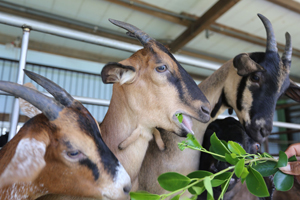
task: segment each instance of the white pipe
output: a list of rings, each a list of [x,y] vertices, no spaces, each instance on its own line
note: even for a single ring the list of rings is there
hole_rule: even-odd
[[[295,129],[300,129],[300,125],[298,124],[283,122],[273,121],[273,126],[278,127],[286,128]],[[224,115],[220,115],[219,114],[218,119],[223,119],[227,117],[232,117],[238,120],[239,119],[235,116]]]
[[[18,27],[22,27],[24,25],[31,27],[31,30],[50,34],[72,39],[89,43],[113,48],[131,52],[135,52],[143,47],[139,45],[130,44],[128,43],[99,36],[63,27],[49,24],[26,18],[16,16],[0,12],[0,23]],[[191,58],[186,56],[178,55],[174,55],[178,62],[189,65],[207,69],[214,70],[218,69],[221,65],[220,63],[216,63],[200,59]]]
[[[0,23],[1,23],[13,26],[22,27],[25,25],[31,27],[31,29],[36,31],[50,34],[68,38],[85,42],[100,45],[122,50],[131,52],[135,52],[143,47],[141,46],[127,43],[116,40],[111,39],[86,33],[62,27],[40,22],[33,20],[12,15],[0,12]],[[221,64],[200,59],[193,58],[185,56],[179,55],[173,55],[181,63],[201,68],[212,70],[217,70]],[[300,129],[300,125],[288,123],[278,122],[273,122],[274,126],[289,128]],[[105,106],[109,106],[109,101],[105,99],[102,103],[98,101],[102,101],[97,99],[90,101],[90,98],[82,98],[83,102],[87,103],[98,104],[98,103]],[[219,118],[226,117],[221,115]]]
[[[29,37],[30,29],[27,27],[23,27],[23,34],[21,50],[20,59],[19,63],[18,76],[17,83],[21,85],[23,85],[24,76],[24,72],[23,69],[25,69],[26,62],[26,58],[28,47]],[[15,135],[16,133],[19,116],[19,98],[15,98],[11,115],[11,120],[10,118],[11,124],[9,134],[8,141],[12,139]]]

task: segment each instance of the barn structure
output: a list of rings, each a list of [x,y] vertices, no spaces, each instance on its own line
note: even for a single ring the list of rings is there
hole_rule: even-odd
[[[24,74],[21,69],[25,68],[47,77],[57,83],[85,104],[97,121],[101,122],[107,110],[112,92],[112,86],[103,84],[99,75],[102,68],[108,62],[117,62],[129,57],[132,53],[141,48],[138,41],[125,35],[124,30],[109,23],[108,18],[115,19],[130,23],[145,31],[152,37],[169,47],[176,57],[197,83],[203,80],[210,75],[226,61],[243,52],[250,52],[265,51],[266,32],[256,13],[261,13],[269,19],[273,25],[280,53],[284,51],[285,39],[285,32],[289,32],[292,37],[293,54],[290,76],[293,81],[300,84],[300,38],[298,37],[300,30],[298,25],[300,20],[300,1],[294,0],[187,0],[51,0],[44,1],[37,0],[1,0],[0,5],[0,80],[17,82],[22,84],[30,81],[28,77],[23,78]],[[282,96],[277,104],[273,132],[264,145],[264,150],[276,155],[281,150],[285,150],[289,144],[300,141],[300,104]],[[28,118],[19,109],[13,96],[1,91],[0,100],[0,133],[3,144],[8,136],[9,140]],[[43,88],[36,85],[39,91],[46,92]],[[229,114],[224,113],[221,118]]]

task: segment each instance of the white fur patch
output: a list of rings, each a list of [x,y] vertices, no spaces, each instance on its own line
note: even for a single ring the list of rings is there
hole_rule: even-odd
[[[262,119],[257,119],[255,122],[257,126],[262,127],[264,127],[266,123],[265,119],[261,118]]]
[[[44,158],[46,150],[46,145],[42,142],[38,141],[33,138],[26,138],[19,141],[15,154],[10,162],[0,177],[0,186],[5,185],[12,184],[18,182],[28,182],[33,181],[46,164]]]
[[[31,118],[41,113],[41,111],[30,103],[21,98],[20,98],[19,102],[20,108],[24,114],[30,118]],[[31,83],[25,83],[24,86],[37,90],[35,86]]]
[[[109,199],[117,199],[124,198],[125,194],[124,193],[123,188],[130,185],[131,184],[131,180],[128,174],[123,167],[120,162],[119,165],[117,169],[116,175],[113,181],[113,184],[103,189],[102,194],[104,197],[105,200],[105,197]]]
[[[125,84],[123,83],[131,82],[133,79],[135,75],[135,72],[134,72],[130,70],[127,70],[129,71],[124,72],[121,77],[120,81],[120,85]]]
[[[0,199],[19,200],[24,200],[29,198],[29,193],[34,193],[32,192],[36,191],[41,194],[47,194],[48,192],[44,187],[43,183],[37,186],[31,185],[31,183],[21,183],[19,184],[13,184],[12,186],[5,190],[3,189],[1,190],[0,188]]]

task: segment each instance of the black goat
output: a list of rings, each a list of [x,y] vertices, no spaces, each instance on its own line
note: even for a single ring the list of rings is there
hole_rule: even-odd
[[[213,133],[216,133],[217,137],[221,140],[229,141],[233,141],[238,143],[245,149],[247,153],[253,154],[257,153],[260,147],[260,144],[256,142],[248,136],[240,122],[231,117],[223,119],[218,119],[211,123],[208,127],[205,133],[202,146],[207,150],[211,146],[210,142],[210,138]],[[199,169],[209,171],[215,173],[224,169],[231,165],[228,163],[219,161],[215,159],[209,154],[205,153],[201,153],[200,164]],[[230,199],[235,198],[236,193],[232,188],[241,188],[240,182],[235,175],[230,182],[227,192],[224,199]],[[221,192],[221,187],[216,187],[218,188],[213,188],[214,193],[214,197],[218,197]],[[266,181],[268,181],[267,185],[269,185],[270,195],[273,190],[272,182],[267,177]],[[206,199],[207,194],[205,192],[198,197],[198,200]],[[252,199],[254,196],[249,193],[246,194]],[[229,191],[233,190],[232,192]]]

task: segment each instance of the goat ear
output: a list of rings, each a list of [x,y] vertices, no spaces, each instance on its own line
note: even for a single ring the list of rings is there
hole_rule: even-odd
[[[102,81],[105,83],[114,83],[119,82],[121,85],[125,83],[130,83],[134,80],[135,74],[136,76],[135,68],[131,66],[126,66],[119,63],[109,63],[105,65],[101,72]]]
[[[286,95],[290,98],[298,102],[300,102],[300,87],[291,80],[290,79],[290,84],[288,88],[285,92]]]
[[[236,56],[233,60],[233,64],[234,66],[237,70],[238,75],[242,76],[246,76],[250,74],[251,73],[259,71],[264,71],[264,68],[257,63],[253,60],[250,58],[249,54],[244,53]]]
[[[21,111],[28,117],[31,118],[41,113],[41,111],[30,103],[21,98],[20,97],[19,103]],[[24,86],[37,90],[37,89],[33,84],[29,82],[30,83],[25,83]]]
[[[35,180],[38,176],[46,164],[44,157],[46,151],[46,147],[50,144],[50,140],[48,136],[42,138],[40,134],[35,134],[39,136],[38,138],[25,138],[21,139],[17,145],[15,152],[13,156],[0,176],[0,188],[4,186],[9,185],[20,182],[31,182]],[[9,143],[6,145],[10,145]]]

